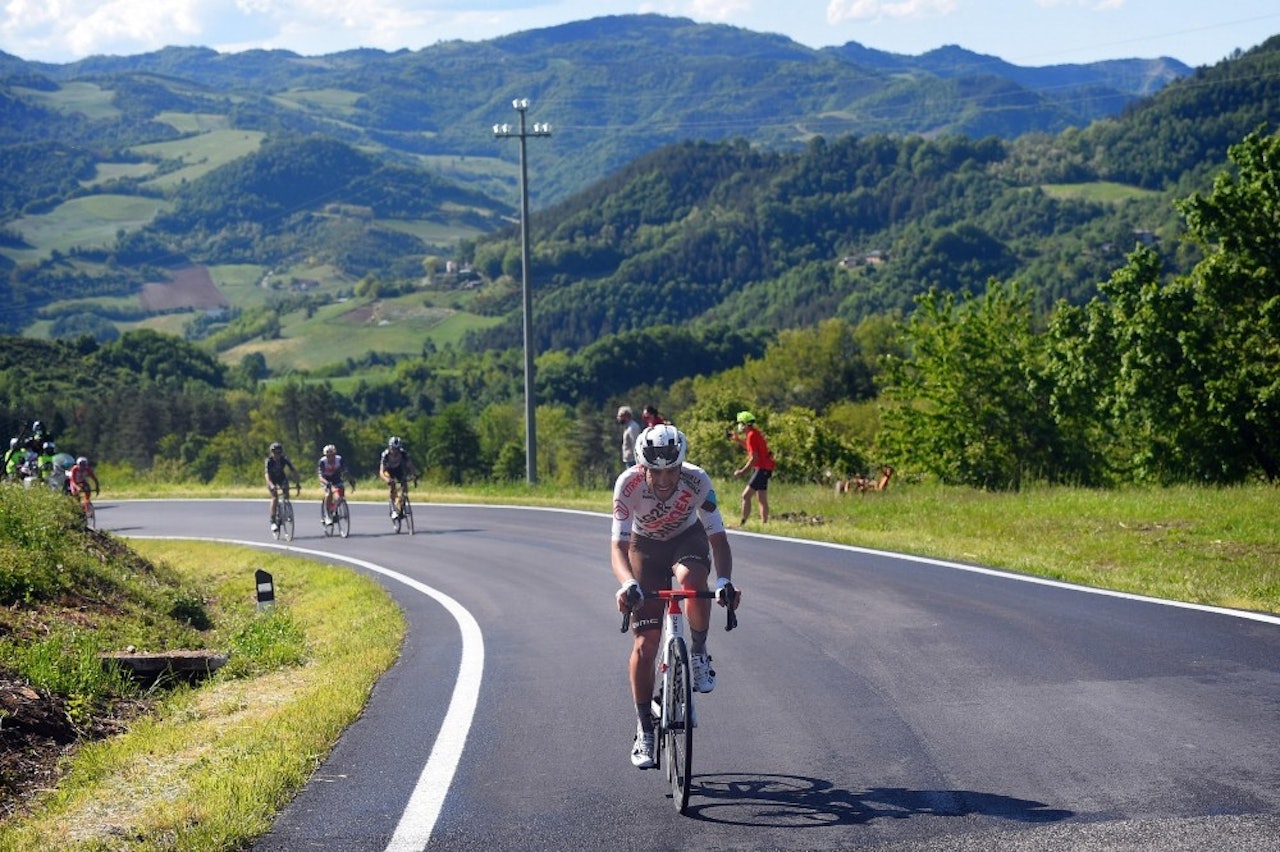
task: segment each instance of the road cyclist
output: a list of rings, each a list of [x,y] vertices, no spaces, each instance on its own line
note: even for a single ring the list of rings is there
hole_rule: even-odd
[[[264,479],[271,498],[269,514],[269,519],[272,533],[278,535],[283,521],[281,502],[279,496],[282,489],[287,502],[290,485],[289,470],[292,474],[295,494],[300,493],[301,477],[290,459],[284,452],[281,442],[272,442],[269,447],[269,452],[264,464]],[[287,509],[289,515],[288,520],[292,522],[292,506]]]
[[[326,535],[331,535],[336,524],[342,537],[346,537],[349,530],[349,517],[345,497],[345,488],[348,484],[354,491],[356,482],[347,469],[342,457],[337,451],[335,444],[327,444],[323,449],[323,453],[318,462],[318,477],[324,491],[322,506],[322,521]]]
[[[393,524],[405,516],[405,502],[409,478],[413,480],[416,486],[418,479],[418,472],[414,462],[400,437],[392,436],[379,457],[379,477],[389,486],[389,496],[390,516]]]
[[[90,529],[94,529],[96,514],[90,495],[90,483],[92,481],[93,495],[100,493],[100,484],[98,478],[87,457],[79,456],[66,474],[71,494],[78,499],[85,517],[86,526]]]
[[[733,567],[728,538],[710,477],[702,468],[687,462],[687,438],[675,426],[663,423],[645,429],[636,440],[637,465],[624,472],[615,480],[611,537],[611,568],[620,586],[616,594],[617,611],[632,614],[633,645],[627,670],[638,724],[629,759],[636,768],[647,769],[655,766],[655,728],[651,710],[664,607],[663,600],[646,596],[644,591],[671,587],[672,578],[681,589],[706,592],[713,563],[717,578],[714,599],[722,606],[737,608],[741,596],[731,582]],[[710,598],[694,598],[684,601],[690,637],[689,657],[694,691],[709,694],[717,684],[706,642],[710,623]]]

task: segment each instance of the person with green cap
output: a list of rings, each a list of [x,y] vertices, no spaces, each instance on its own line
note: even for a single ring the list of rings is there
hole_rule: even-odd
[[[769,515],[768,496],[768,485],[775,467],[775,462],[763,433],[756,425],[756,417],[749,411],[740,411],[737,415],[737,433],[731,430],[728,436],[745,449],[748,455],[747,462],[733,473],[737,478],[751,471],[750,477],[741,495],[741,516],[740,525],[745,525],[751,513],[753,497],[758,496],[761,523],[767,523]]]

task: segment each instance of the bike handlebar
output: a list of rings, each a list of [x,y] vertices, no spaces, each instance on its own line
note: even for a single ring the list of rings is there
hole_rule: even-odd
[[[662,600],[698,598],[703,599],[716,599],[716,592],[710,590],[656,589],[643,591],[645,598],[652,598]],[[727,606],[725,631],[733,630],[738,624],[735,606]],[[627,610],[623,615],[622,626],[620,632],[626,633],[630,626],[633,610]],[[730,583],[726,588],[731,598],[736,597],[737,593]]]

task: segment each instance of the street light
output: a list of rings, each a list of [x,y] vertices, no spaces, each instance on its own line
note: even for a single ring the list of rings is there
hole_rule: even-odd
[[[530,252],[528,234],[529,205],[527,180],[526,139],[532,137],[551,136],[550,124],[533,124],[531,129],[526,129],[526,112],[529,106],[529,99],[514,99],[512,104],[519,114],[518,130],[507,124],[493,125],[493,132],[496,138],[519,138],[519,147],[521,212],[520,220],[522,263],[523,318],[526,448],[526,474],[528,483],[533,484],[537,482],[536,463],[536,440],[531,293],[529,274],[530,266]]]

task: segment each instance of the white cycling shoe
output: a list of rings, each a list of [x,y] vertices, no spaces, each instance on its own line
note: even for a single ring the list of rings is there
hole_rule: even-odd
[[[692,671],[693,690],[700,693],[709,693],[714,690],[716,683],[715,671],[710,667],[711,659],[708,653],[692,653],[689,658]]]
[[[655,733],[651,730],[646,732],[638,728],[630,755],[631,762],[637,769],[652,769],[655,765],[654,755],[655,747]]]

